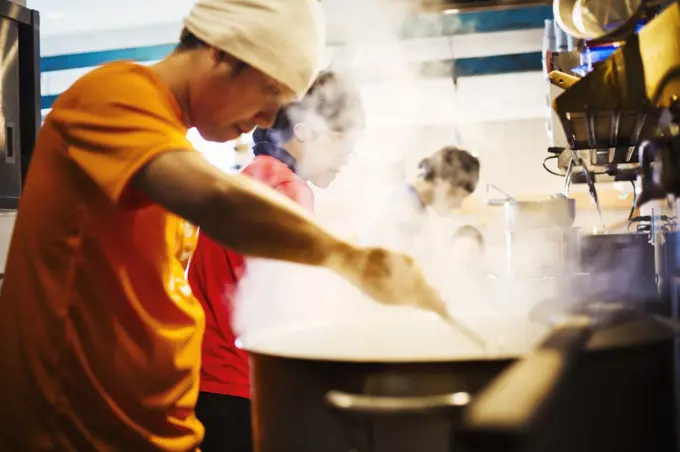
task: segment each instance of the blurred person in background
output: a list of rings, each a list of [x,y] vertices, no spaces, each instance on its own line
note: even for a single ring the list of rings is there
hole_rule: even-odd
[[[306,212],[290,199],[244,176],[223,174],[194,150],[185,134],[195,126],[205,140],[225,142],[257,127],[271,127],[280,107],[302,97],[317,75],[325,42],[321,6],[317,0],[200,0],[193,6],[176,50],[156,65],[146,66],[128,62],[112,62],[87,73],[57,98],[38,135],[12,235],[0,299],[0,363],[0,451],[80,451],[101,450],[186,452],[198,450],[205,430],[195,416],[205,315],[201,304],[194,298],[184,273],[177,217],[199,227],[202,233],[242,254],[330,268],[382,303],[425,303],[441,313],[445,306],[409,256],[375,248],[357,247],[334,236],[316,224]]]
[[[485,243],[483,235],[480,230],[471,225],[463,225],[457,229],[453,235],[452,246],[449,250],[451,266],[450,271],[461,278],[470,281],[474,280],[476,284],[483,284],[482,280],[488,276],[485,248]]]
[[[494,306],[490,301],[495,287],[488,271],[485,252],[485,243],[483,235],[480,230],[471,225],[463,225],[455,230],[453,234],[449,236],[449,246],[438,247],[435,251],[437,253],[436,266],[435,286],[441,290],[442,294],[449,304],[452,310],[459,314],[465,312],[481,312]]]
[[[377,219],[372,225],[366,238],[368,243],[412,251],[420,246],[421,239],[426,233],[427,213],[430,208],[439,216],[446,216],[460,208],[465,199],[473,193],[479,181],[480,167],[479,159],[467,151],[451,145],[440,149],[431,155],[421,160],[418,166],[419,172],[415,179],[396,190],[384,211],[380,211]],[[450,241],[439,237],[439,243]]]
[[[473,193],[479,180],[480,168],[479,159],[466,150],[451,146],[442,148],[419,163],[419,173],[415,180],[408,186],[415,201],[419,201],[420,207],[431,207],[438,215],[447,215],[455,209],[460,208],[465,199]]]
[[[476,263],[483,259],[485,250],[483,234],[476,227],[469,225],[464,225],[457,229],[453,236],[453,254],[455,261],[463,263]]]
[[[314,211],[314,197],[307,181],[323,189],[333,181],[352,153],[357,136],[364,127],[364,114],[358,92],[337,74],[327,72],[319,75],[302,101],[288,105],[280,111],[273,126],[268,129],[257,128],[254,133],[254,160],[243,169],[242,173],[272,188],[293,200],[310,212]],[[194,294],[204,307],[206,315],[206,329],[203,342],[199,397],[196,409],[197,416],[207,430],[201,448],[202,452],[252,452],[250,393],[250,378],[248,354],[235,346],[236,337],[232,329],[232,313],[238,284],[246,269],[244,256],[201,233],[188,270],[189,282]]]

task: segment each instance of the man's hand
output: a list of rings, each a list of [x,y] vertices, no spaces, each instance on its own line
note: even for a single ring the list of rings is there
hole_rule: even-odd
[[[390,251],[380,248],[367,248],[355,250],[353,257],[335,266],[335,270],[357,285],[361,290],[378,302],[388,305],[414,306],[435,312],[444,317],[448,317],[446,303],[441,298],[438,293],[427,281],[414,259],[407,255]]]

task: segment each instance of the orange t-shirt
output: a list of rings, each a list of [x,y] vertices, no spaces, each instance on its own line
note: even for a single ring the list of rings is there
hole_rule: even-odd
[[[106,65],[84,76],[57,99],[38,136],[9,251],[0,301],[0,408],[1,424],[0,450],[37,451],[47,450],[72,451],[106,450],[145,451],[196,451],[204,432],[193,412],[197,397],[204,312],[192,295],[184,274],[183,249],[192,240],[184,221],[149,201],[129,185],[130,178],[151,159],[165,152],[191,150],[179,107],[168,87],[148,68],[127,61]]]

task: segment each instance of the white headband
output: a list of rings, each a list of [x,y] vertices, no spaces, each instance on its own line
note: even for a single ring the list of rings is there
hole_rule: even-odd
[[[322,10],[318,0],[198,0],[185,20],[185,27],[198,38],[210,45],[227,53],[282,83],[294,91],[298,97],[302,97],[311,85],[320,69],[325,43],[325,27]]]

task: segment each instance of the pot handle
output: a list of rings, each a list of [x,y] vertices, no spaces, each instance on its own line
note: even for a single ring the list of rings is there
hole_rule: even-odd
[[[554,329],[543,343],[530,355],[514,364],[494,380],[484,391],[477,395],[464,414],[461,438],[474,448],[484,449],[491,443],[497,446],[502,443],[503,450],[508,450],[520,443],[524,438],[537,424],[543,414],[551,408],[551,404],[563,388],[563,384],[592,334],[592,322],[590,318],[573,316]]]
[[[339,412],[358,415],[406,415],[447,414],[460,412],[470,401],[470,395],[465,392],[454,393],[430,396],[410,397],[378,396],[351,394],[335,390],[327,392],[325,399],[328,405]]]

